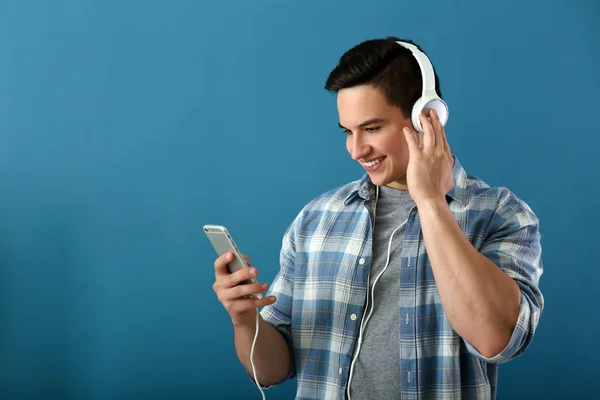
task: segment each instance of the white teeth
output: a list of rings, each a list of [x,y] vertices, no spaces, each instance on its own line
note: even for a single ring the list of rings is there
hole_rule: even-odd
[[[384,158],[382,157],[379,158],[369,162],[365,162],[364,165],[368,167],[374,166],[375,165],[379,163]]]

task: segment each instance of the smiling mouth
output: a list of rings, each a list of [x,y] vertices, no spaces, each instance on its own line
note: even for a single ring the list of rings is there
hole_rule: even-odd
[[[377,158],[373,160],[367,162],[363,162],[363,165],[369,168],[374,166],[380,163],[386,157],[384,156]]]

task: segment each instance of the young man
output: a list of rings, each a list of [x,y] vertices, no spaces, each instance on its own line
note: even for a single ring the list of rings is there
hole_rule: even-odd
[[[267,291],[267,284],[237,285],[257,273],[255,267],[228,275],[227,264],[232,259],[224,256],[215,260],[215,291],[233,320],[236,351],[243,365],[252,374],[249,354],[255,331],[256,308],[263,306],[254,358],[258,381],[269,386],[296,375],[298,382],[297,399],[495,399],[497,390],[497,366],[522,354],[531,341],[544,305],[539,285],[542,267],[538,220],[530,208],[506,188],[491,187],[467,173],[452,154],[442,125],[434,110],[419,118],[425,133],[416,133],[410,119],[411,107],[421,94],[422,80],[420,67],[410,51],[399,45],[397,37],[363,42],[344,54],[326,82],[326,89],[336,92],[340,126],[347,135],[346,144],[349,154],[367,170],[363,178],[318,196],[302,209],[285,233],[280,257],[281,268],[270,288],[270,295],[260,300],[246,298],[248,294]],[[436,92],[441,95],[436,74]]]

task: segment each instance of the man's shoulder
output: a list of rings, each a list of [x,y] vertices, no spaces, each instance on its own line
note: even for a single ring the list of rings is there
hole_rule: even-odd
[[[321,211],[327,210],[331,211],[338,210],[344,207],[345,204],[352,194],[358,191],[362,181],[365,178],[357,180],[351,181],[319,194],[306,204],[302,211],[306,212]]]
[[[321,193],[316,196],[305,205],[296,216],[293,225],[303,225],[308,221],[312,221],[319,220],[323,218],[332,219],[336,219],[339,215],[345,211],[352,211],[356,207],[350,207],[348,200],[357,195],[359,189],[364,182],[364,177],[362,179],[351,181]]]
[[[523,214],[528,216],[533,219],[537,219],[529,205],[522,199],[515,194],[512,190],[505,186],[497,185],[491,185],[479,177],[465,173],[463,179],[457,183],[463,192],[463,196],[464,204],[467,209],[492,211],[497,216],[502,216],[507,217],[508,215]]]
[[[365,178],[352,181],[329,190],[318,195],[306,204],[297,214],[286,230],[284,237],[284,241],[297,241],[308,237],[322,226],[324,221],[329,221],[333,223],[338,220],[346,212],[353,213],[357,206],[349,206],[347,200],[351,198],[359,189]],[[345,224],[349,227],[352,224]]]

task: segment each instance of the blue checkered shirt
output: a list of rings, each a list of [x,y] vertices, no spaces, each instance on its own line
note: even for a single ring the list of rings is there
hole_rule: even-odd
[[[417,208],[412,210],[406,224],[400,264],[400,348],[401,380],[402,399],[496,399],[498,364],[506,362],[522,354],[531,341],[543,308],[543,297],[538,286],[542,270],[541,250],[538,220],[528,205],[505,188],[491,187],[479,179],[468,175],[456,158],[453,169],[455,186],[447,195],[448,205],[458,223],[473,246],[517,282],[521,291],[520,311],[517,324],[506,348],[493,358],[486,358],[452,329],[442,306],[423,239]],[[367,293],[368,278],[372,256],[373,207],[375,200],[375,188],[366,174],[361,180],[350,183],[318,196],[301,211],[285,232],[280,257],[280,269],[269,292],[277,297],[277,302],[260,310],[262,317],[280,331],[288,343],[294,363],[288,377],[297,377],[297,399],[344,399]]]

